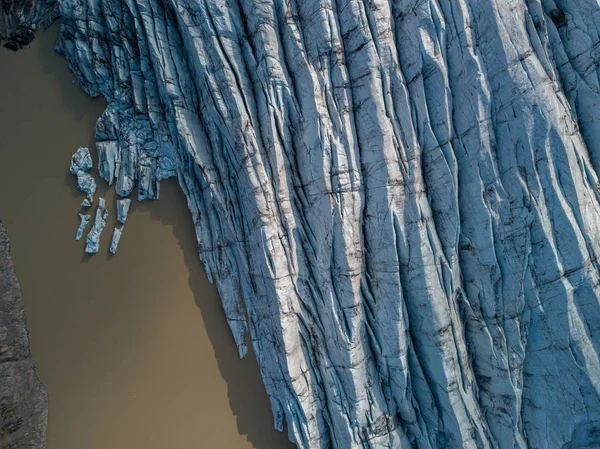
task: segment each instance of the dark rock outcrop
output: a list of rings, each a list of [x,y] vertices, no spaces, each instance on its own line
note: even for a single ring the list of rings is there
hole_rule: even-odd
[[[37,377],[35,371],[34,361],[29,349],[29,341],[26,326],[24,309],[19,282],[15,274],[10,254],[9,242],[4,228],[0,219],[0,449],[41,449],[46,447],[45,443],[48,413],[48,403],[46,390]]]
[[[43,29],[56,18],[58,14],[58,9],[56,6],[56,0],[0,0],[0,42],[4,47],[14,51],[18,50],[29,44],[34,38],[34,31],[37,26],[37,22],[45,16],[45,20],[41,24]]]

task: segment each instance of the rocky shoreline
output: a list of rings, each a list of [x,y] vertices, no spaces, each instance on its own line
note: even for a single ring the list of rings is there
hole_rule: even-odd
[[[32,42],[35,36],[35,31],[38,25],[45,30],[58,16],[58,9],[55,0],[6,0],[0,2],[0,43],[3,47],[13,51],[18,51]]]
[[[8,238],[0,218],[0,449],[23,448],[45,448],[46,433],[48,417],[48,399],[46,389],[36,376],[34,360],[29,350],[29,342],[19,281],[16,276],[10,254],[10,247]]]

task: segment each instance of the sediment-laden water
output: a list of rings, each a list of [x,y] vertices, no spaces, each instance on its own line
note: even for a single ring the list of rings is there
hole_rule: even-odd
[[[93,125],[105,106],[102,99],[90,100],[73,81],[62,57],[53,52],[57,26],[36,38],[30,48],[16,54],[0,48],[0,213],[11,241],[13,261],[22,287],[33,354],[40,378],[49,390],[48,449],[132,449],[251,448],[266,449],[291,447],[286,436],[273,430],[272,416],[254,356],[240,362],[215,289],[209,284],[197,256],[195,236],[185,201],[174,179],[161,184],[161,201],[133,202],[117,255],[111,258],[108,249],[116,219],[115,196],[97,176],[100,195],[106,198],[110,216],[102,238],[99,255],[84,256],[84,241],[74,241],[83,194],[77,191],[75,177],[68,173],[70,157],[79,145],[93,147]]]

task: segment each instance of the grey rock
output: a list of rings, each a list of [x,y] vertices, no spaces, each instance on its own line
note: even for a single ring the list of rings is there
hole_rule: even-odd
[[[78,242],[81,238],[85,229],[89,223],[91,219],[91,215],[81,214],[82,213],[79,214],[80,220],[80,224],[77,231],[76,235],[76,239]]]
[[[121,226],[120,228],[115,227],[113,233],[112,240],[110,248],[110,253],[115,254],[117,250],[118,246],[124,227],[125,226]]]
[[[104,198],[99,198],[98,206],[97,206],[94,224],[87,236],[87,240],[86,245],[85,252],[89,254],[93,254],[98,252],[99,248],[99,241],[102,233],[106,225],[106,220],[108,217],[108,211],[106,210]]]
[[[4,0],[0,2],[0,42],[4,47],[15,51],[20,49],[29,44],[34,38],[35,23],[52,10],[57,10],[56,5],[56,0]]]
[[[30,353],[28,336],[20,287],[11,259],[9,243],[5,230],[0,219],[0,448],[29,448],[42,449],[46,447],[45,441],[48,416],[48,400],[46,390],[37,377],[33,358]]]
[[[125,224],[130,206],[131,204],[131,199],[124,199],[120,200],[117,200],[117,209],[118,221],[122,223],[123,224]]]

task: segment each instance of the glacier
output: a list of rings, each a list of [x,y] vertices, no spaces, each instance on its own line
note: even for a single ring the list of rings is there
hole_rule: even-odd
[[[89,96],[103,96],[108,104],[95,129],[100,175],[122,198],[159,199],[161,180],[176,176],[187,199],[206,273],[216,285],[241,358],[248,354],[247,333],[273,408],[274,424],[300,448],[454,448],[535,449],[600,448],[600,182],[600,2],[594,0],[41,0],[35,9],[61,19],[57,47]],[[40,18],[28,9],[19,20],[25,28]]]

